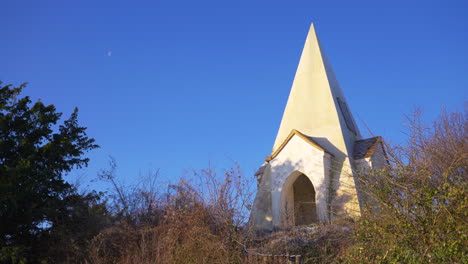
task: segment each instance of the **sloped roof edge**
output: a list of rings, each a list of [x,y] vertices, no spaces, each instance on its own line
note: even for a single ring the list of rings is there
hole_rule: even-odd
[[[315,148],[319,150],[329,154],[334,157],[334,155],[327,151],[311,138],[303,134],[295,129],[293,129],[288,136],[282,143],[273,153],[272,155],[266,157],[266,162],[268,162],[275,158],[284,148],[287,144],[292,138],[295,135],[299,137],[305,141],[310,145]]]
[[[372,138],[357,140],[354,144],[353,159],[361,159],[371,157],[375,151],[376,148],[381,141],[382,143],[382,138],[381,136],[372,137]]]

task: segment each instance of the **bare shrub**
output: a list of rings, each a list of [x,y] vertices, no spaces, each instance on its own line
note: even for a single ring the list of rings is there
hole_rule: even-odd
[[[203,170],[194,174],[190,181],[180,180],[177,184],[169,185],[164,193],[143,186],[128,189],[131,193],[115,183],[119,190],[115,192],[120,203],[115,205],[116,211],[121,213],[120,219],[115,226],[104,231],[92,241],[91,246],[92,254],[91,259],[95,263],[242,263],[245,245],[248,240],[249,231],[246,224],[252,199],[251,182],[241,174],[238,165],[226,172],[221,179],[212,169]],[[116,181],[112,174],[107,174],[109,179]]]
[[[468,207],[467,191],[468,187],[468,137],[468,112],[458,112],[447,114],[444,110],[438,120],[429,125],[424,125],[418,110],[409,121],[409,140],[406,146],[399,146],[388,150],[389,165],[382,169],[360,172],[359,181],[369,198],[362,218],[358,221],[353,245],[341,260],[345,262],[354,263],[463,263],[468,255],[467,231]]]

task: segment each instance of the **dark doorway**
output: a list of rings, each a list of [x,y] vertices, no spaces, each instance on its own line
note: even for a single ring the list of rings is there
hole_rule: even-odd
[[[318,222],[317,215],[315,197],[315,191],[313,186],[311,182],[305,174],[301,174],[295,181],[293,184],[294,200],[294,225],[306,225]]]

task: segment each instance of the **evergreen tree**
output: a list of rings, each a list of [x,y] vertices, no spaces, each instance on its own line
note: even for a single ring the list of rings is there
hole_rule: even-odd
[[[26,84],[14,88],[10,85],[2,86],[0,81],[0,248],[0,262],[22,263],[31,258],[43,238],[49,234],[56,226],[59,214],[63,210],[66,197],[76,192],[72,186],[63,180],[63,175],[73,169],[87,166],[89,159],[82,156],[87,152],[98,147],[93,138],[88,138],[85,127],[78,126],[78,108],[74,110],[70,117],[61,124],[57,124],[63,114],[56,111],[55,105],[45,105],[40,101],[33,103],[28,96],[20,98],[20,94]]]

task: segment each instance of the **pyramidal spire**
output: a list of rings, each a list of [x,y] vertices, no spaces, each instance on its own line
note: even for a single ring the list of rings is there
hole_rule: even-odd
[[[288,136],[290,132],[294,129],[312,138],[323,147],[335,155],[342,156],[352,152],[352,148],[354,141],[360,137],[360,133],[352,115],[349,109],[343,94],[332,69],[321,47],[313,24],[311,24],[296,73],[277,136],[274,144],[273,151],[277,149]]]

